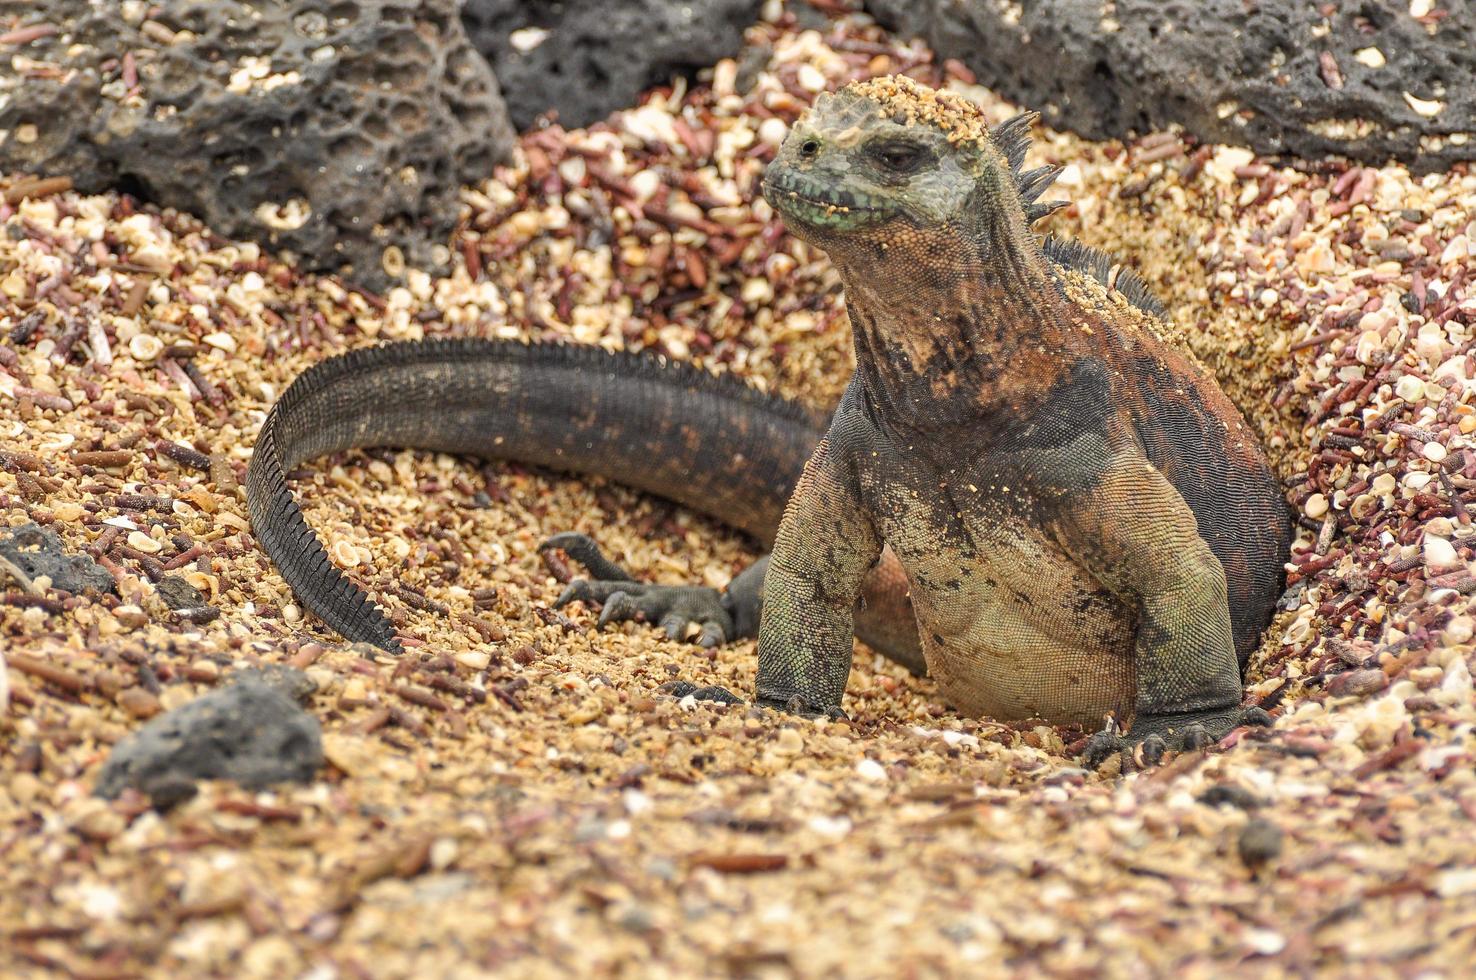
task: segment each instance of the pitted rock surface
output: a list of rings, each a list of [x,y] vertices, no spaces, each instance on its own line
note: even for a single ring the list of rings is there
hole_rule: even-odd
[[[170,608],[176,610],[198,609],[208,605],[207,597],[180,575],[165,576],[155,583],[155,590]]]
[[[253,790],[284,781],[310,781],[324,762],[320,723],[298,705],[284,675],[243,674],[233,683],[153,719],[114,748],[97,779],[95,793],[113,799],[129,786],[155,797],[176,801],[189,795],[194,780],[227,778]]]
[[[739,51],[743,30],[757,19],[761,0],[693,0],[676,4],[663,0],[633,0],[616,4],[593,0],[567,0],[553,3],[536,0],[467,0],[462,15],[473,44],[489,59],[500,81],[511,117],[519,129],[526,129],[546,110],[557,109],[559,123],[566,127],[584,126],[635,103],[640,92],[650,86],[667,82],[674,74],[691,74]]]
[[[1324,5],[1286,0],[1120,0],[1107,6],[1096,0],[1014,4],[985,0],[866,0],[866,9],[883,24],[905,35],[921,35],[943,56],[963,60],[983,84],[1024,105],[1040,110],[1050,124],[1098,140],[1180,124],[1202,140],[1248,146],[1258,153],[1314,160],[1337,154],[1373,164],[1395,159],[1423,172],[1476,156],[1476,7],[1462,3],[1432,5],[1430,12],[1416,19],[1405,0]]]
[[[404,264],[434,270],[457,216],[459,186],[484,179],[511,151],[513,137],[494,76],[465,36],[454,0],[306,0],[261,4],[222,0],[169,0],[153,6],[41,0],[21,26],[55,26],[57,31],[3,52],[28,67],[0,78],[0,167],[47,175],[69,175],[82,190],[125,189],[160,205],[195,213],[218,233],[292,251],[316,271],[343,271],[360,283],[377,289],[396,282]]]
[[[116,593],[117,587],[112,575],[85,554],[66,554],[59,536],[54,531],[31,522],[0,532],[0,554],[18,567],[30,578],[49,577],[54,588],[76,594],[92,591]],[[0,579],[7,577],[0,573]]]

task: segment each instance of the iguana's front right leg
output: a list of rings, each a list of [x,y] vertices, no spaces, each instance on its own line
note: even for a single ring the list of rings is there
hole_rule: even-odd
[[[656,621],[691,594],[710,593],[711,599],[697,601],[710,610],[719,601],[744,611],[734,617],[738,626],[746,626],[763,611],[759,635],[758,704],[804,714],[842,715],[841,701],[851,665],[855,608],[868,572],[881,555],[882,543],[862,504],[855,469],[839,457],[826,438],[818,446],[792,496],[771,554],[734,579],[720,601],[715,590],[676,586],[649,586],[627,581],[623,570],[607,561],[583,535],[558,535],[545,545],[560,547],[606,581],[572,583],[558,602],[587,599],[606,602],[603,624],[612,604],[617,606],[615,618],[628,618],[633,609]],[[668,689],[675,695],[732,703],[741,700],[724,689],[677,682]],[[901,663],[922,662],[906,647],[898,643]]]
[[[699,628],[698,642],[707,647],[758,635],[763,603],[763,584],[770,560],[766,554],[733,578],[723,592],[703,586],[642,583],[605,557],[592,539],[582,533],[564,532],[545,541],[541,548],[559,548],[586,568],[591,577],[572,581],[554,603],[558,607],[577,600],[604,604],[598,625],[637,618],[662,627],[673,640],[689,635],[694,624]],[[861,603],[855,615],[856,636],[876,651],[920,677],[928,673],[911,606],[905,574],[894,554],[884,549],[881,559],[865,578]]]
[[[882,541],[864,505],[855,466],[827,438],[819,444],[793,494],[778,533],[764,584],[763,617],[759,632],[757,703],[797,713],[842,716],[841,702],[851,668],[855,609],[867,573],[881,556]]]

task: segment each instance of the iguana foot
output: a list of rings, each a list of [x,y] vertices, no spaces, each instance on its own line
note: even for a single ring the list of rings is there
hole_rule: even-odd
[[[605,558],[593,540],[582,534],[566,533],[552,536],[539,549],[560,548],[595,576],[595,580],[577,579],[571,582],[554,603],[557,608],[574,601],[601,603],[603,607],[597,622],[600,629],[613,622],[640,620],[660,626],[671,640],[685,639],[695,626],[698,630],[697,642],[704,647],[712,647],[731,639],[735,633],[733,621],[717,590],[700,586],[662,585],[636,582],[619,566]]]
[[[691,696],[694,700],[725,704],[741,704],[745,703],[742,699],[720,686],[699,686],[688,681],[678,680],[661,685],[660,690],[679,699]]]
[[[578,579],[569,584],[555,602],[557,608],[574,601],[595,602],[603,604],[597,623],[600,629],[613,622],[638,620],[659,625],[671,640],[681,640],[688,636],[693,626],[698,628],[697,642],[704,647],[713,647],[727,640],[732,631],[732,619],[722,605],[720,592],[706,587],[661,585],[623,581],[594,581]]]
[[[1241,725],[1268,727],[1273,723],[1269,714],[1259,707],[1213,712],[1199,712],[1182,715],[1145,715],[1135,720],[1132,732],[1124,735],[1112,719],[1102,731],[1090,736],[1083,754],[1083,761],[1094,770],[1114,754],[1122,753],[1125,772],[1130,761],[1137,770],[1158,765],[1167,753],[1193,751],[1211,746]]]
[[[847,714],[838,706],[823,708],[810,705],[801,697],[795,696],[785,700],[760,697],[754,702],[757,706],[812,719],[823,717],[833,720],[847,720]],[[699,686],[689,681],[677,680],[661,685],[660,690],[679,699],[689,697],[702,701],[726,704],[745,704],[744,700],[720,686]]]
[[[784,698],[759,695],[755,703],[762,707],[811,719],[824,717],[833,720],[848,720],[848,716],[839,705],[822,706],[811,703],[800,695],[796,695]]]

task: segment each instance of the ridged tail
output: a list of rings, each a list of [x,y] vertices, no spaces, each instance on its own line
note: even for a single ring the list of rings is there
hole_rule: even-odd
[[[287,484],[277,437],[280,415],[276,407],[270,412],[258,438],[247,479],[247,501],[252,527],[256,537],[296,596],[311,610],[350,641],[363,641],[396,653],[402,649],[389,620],[377,606],[333,564],[321,540],[310,527]]]
[[[301,602],[345,637],[397,652],[401,647],[389,620],[364,592],[333,565],[321,540],[308,524],[287,483],[286,472],[306,460],[345,449],[384,446],[427,449],[524,462],[583,474],[598,474],[699,510],[770,544],[791,489],[826,424],[826,418],[795,403],[762,393],[740,381],[653,356],[569,345],[462,339],[407,342],[355,351],[321,362],[297,377],[270,412],[259,435],[247,480],[247,504],[255,536]]]

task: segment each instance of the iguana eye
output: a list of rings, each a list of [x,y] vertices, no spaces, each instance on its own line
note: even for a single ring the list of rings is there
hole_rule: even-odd
[[[926,151],[914,143],[889,141],[874,144],[868,148],[869,154],[884,167],[899,173],[906,173],[914,171],[925,161]]]

